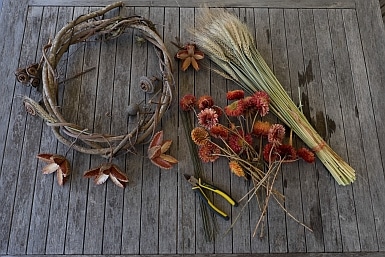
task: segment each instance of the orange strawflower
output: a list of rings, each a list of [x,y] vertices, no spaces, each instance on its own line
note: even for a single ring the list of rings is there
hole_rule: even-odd
[[[202,127],[195,127],[191,132],[191,137],[194,143],[198,145],[202,145],[206,142],[205,141],[209,139],[209,134],[206,129],[205,129]]]
[[[230,160],[229,165],[231,172],[240,177],[245,177],[245,173],[243,169],[239,164],[237,161],[231,161]]]
[[[271,125],[269,122],[256,121],[253,126],[253,134],[257,135],[258,136],[268,136],[268,135]]]

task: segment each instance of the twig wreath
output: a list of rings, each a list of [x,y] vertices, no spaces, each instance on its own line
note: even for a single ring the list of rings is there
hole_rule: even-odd
[[[59,31],[52,41],[44,47],[42,62],[43,99],[46,110],[42,108],[35,102],[31,99],[24,97],[24,104],[44,119],[51,128],[56,138],[62,143],[80,152],[95,155],[99,155],[110,160],[120,152],[128,152],[136,145],[148,141],[150,136],[154,134],[156,127],[161,118],[168,108],[172,99],[172,87],[174,83],[172,75],[172,61],[162,40],[151,21],[139,16],[123,17],[119,15],[111,18],[99,19],[94,19],[101,16],[115,8],[123,7],[123,2],[118,2],[91,13],[82,15],[70,22]],[[92,36],[103,36],[106,40],[118,37],[129,28],[138,29],[141,33],[143,38],[153,45],[157,53],[159,64],[162,86],[158,94],[160,98],[155,101],[149,99],[149,103],[154,107],[151,114],[146,114],[144,118],[139,118],[136,126],[125,134],[119,135],[114,135],[91,132],[87,129],[75,124],[68,122],[63,116],[61,112],[62,108],[58,104],[58,90],[59,86],[58,77],[57,66],[64,53],[68,50],[71,45],[86,41]]]

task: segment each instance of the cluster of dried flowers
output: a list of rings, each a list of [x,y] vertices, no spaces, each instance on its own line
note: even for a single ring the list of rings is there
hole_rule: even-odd
[[[285,128],[282,124],[271,124],[265,116],[269,113],[270,96],[263,91],[258,91],[250,96],[246,96],[243,90],[228,91],[226,97],[230,103],[223,108],[217,106],[211,96],[205,95],[198,98],[191,94],[185,95],[180,101],[180,108],[187,112],[194,112],[199,125],[191,130],[191,139],[198,147],[198,155],[203,162],[213,162],[222,157],[227,158],[230,171],[240,177],[252,180],[254,188],[251,195],[265,195],[260,203],[261,213],[254,232],[256,232],[265,215],[271,197],[275,199],[282,208],[285,208],[278,200],[283,198],[273,187],[276,177],[281,168],[283,163],[293,162],[301,159],[312,164],[315,160],[314,152],[304,147],[297,149],[293,147],[291,134],[287,138]]]
[[[199,126],[194,128],[191,132],[191,137],[195,144],[199,146],[199,157],[205,162],[213,162],[222,156],[229,160],[229,168],[235,174],[242,177],[248,177],[260,179],[265,172],[263,170],[264,163],[267,163],[267,167],[276,162],[290,162],[302,159],[310,163],[315,162],[315,156],[313,152],[306,148],[295,149],[290,138],[286,137],[285,127],[280,124],[272,124],[268,121],[263,121],[263,119],[269,111],[269,97],[264,91],[259,91],[250,96],[245,96],[244,90],[235,90],[227,92],[227,97],[231,103],[223,108],[215,105],[212,97],[207,95],[202,96],[197,99],[194,95],[189,94],[184,96],[180,102],[181,108],[185,111],[195,111]],[[220,116],[223,116],[223,122],[220,122]]]

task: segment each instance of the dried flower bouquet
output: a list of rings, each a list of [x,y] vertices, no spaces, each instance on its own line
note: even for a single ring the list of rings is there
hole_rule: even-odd
[[[272,112],[298,135],[309,148],[313,150],[321,161],[340,185],[347,185],[351,183],[355,180],[355,171],[336,153],[331,148],[322,138],[311,125],[303,114],[289,96],[256,49],[254,41],[246,26],[236,17],[222,9],[207,9],[198,19],[195,32],[196,42],[206,55],[224,71],[217,71],[225,77],[235,81],[247,92],[251,94],[258,90],[263,90],[270,96]]]

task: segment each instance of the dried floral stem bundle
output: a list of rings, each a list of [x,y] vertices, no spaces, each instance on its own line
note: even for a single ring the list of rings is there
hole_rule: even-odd
[[[321,161],[340,185],[347,185],[351,183],[355,180],[355,171],[336,153],[330,147],[315,130],[284,89],[255,47],[255,43],[246,26],[238,18],[222,9],[210,10],[206,9],[199,17],[196,27],[195,35],[197,44],[213,62],[217,64],[224,72],[218,70],[218,73],[237,82],[245,91],[251,94],[258,90],[263,90],[270,96],[271,102],[271,109],[274,114],[294,131],[303,141],[310,148],[315,152]]]
[[[56,138],[63,143],[83,153],[100,155],[106,158],[111,158],[119,152],[122,151],[128,152],[134,145],[145,141],[153,133],[156,126],[169,106],[172,98],[172,92],[171,88],[173,84],[172,71],[172,61],[162,40],[155,29],[154,24],[150,21],[139,16],[123,17],[119,15],[111,18],[98,18],[115,8],[123,7],[123,2],[118,2],[91,13],[82,15],[70,22],[60,30],[51,42],[44,47],[43,56],[42,78],[43,84],[43,98],[46,111],[39,109],[35,112],[40,116],[50,125]],[[159,95],[159,100],[150,102],[155,106],[152,115],[147,115],[139,120],[137,125],[133,130],[121,135],[112,135],[93,132],[67,121],[63,116],[61,112],[62,108],[58,103],[58,90],[59,86],[58,77],[57,66],[64,53],[69,49],[70,45],[76,44],[85,41],[91,37],[98,36],[103,36],[105,40],[112,39],[118,37],[127,30],[132,28],[140,31],[143,38],[152,44],[156,50],[159,61],[160,74],[162,74],[162,88]],[[24,99],[31,109],[38,105],[31,99]]]

